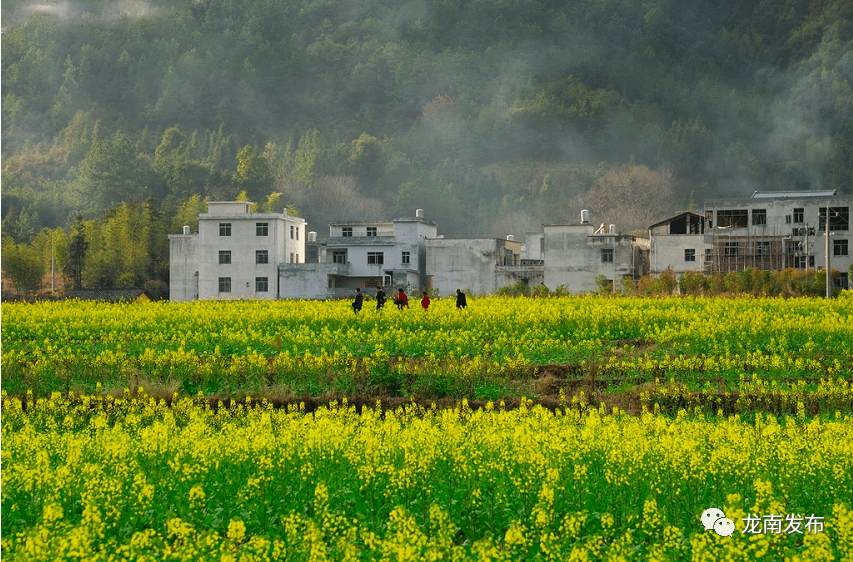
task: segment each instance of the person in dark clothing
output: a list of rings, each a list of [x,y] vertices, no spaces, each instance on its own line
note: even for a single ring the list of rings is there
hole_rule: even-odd
[[[457,309],[462,309],[467,307],[467,302],[465,293],[461,292],[461,290],[457,289],[456,292],[457,293],[456,298],[456,305]]]
[[[352,307],[355,313],[361,311],[363,304],[363,295],[360,290],[360,288],[356,288],[356,294],[355,299],[352,304]]]
[[[427,310],[431,302],[428,296],[427,292],[423,292],[423,298],[422,296],[421,302],[423,310]]]
[[[386,294],[382,291],[381,287],[377,288],[376,301],[376,311],[382,309],[386,301]]]
[[[402,287],[398,290],[398,295],[394,302],[398,307],[398,309],[402,311],[405,308],[409,308],[408,302],[408,298]]]

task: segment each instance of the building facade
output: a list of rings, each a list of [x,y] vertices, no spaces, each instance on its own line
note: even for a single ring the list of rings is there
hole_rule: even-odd
[[[278,272],[278,265],[282,263],[300,263],[304,261],[305,252],[306,224],[304,219],[290,216],[286,213],[250,213],[252,203],[239,201],[208,202],[208,212],[199,215],[198,233],[190,233],[186,226],[183,234],[170,235],[170,301],[241,298],[276,299],[280,292]]]
[[[848,287],[847,271],[851,263],[850,232],[850,211],[853,206],[853,196],[838,196],[834,190],[823,191],[785,192],[755,192],[750,198],[706,200],[705,215],[708,226],[705,239],[710,248],[707,252],[707,271],[718,272],[738,271],[747,268],[766,270],[825,268],[828,255],[831,269],[838,269],[841,287]]]
[[[496,293],[498,289],[521,281],[529,285],[540,285],[544,280],[544,271],[541,263],[532,263],[521,258],[522,244],[509,237],[505,239],[495,238],[461,239],[432,238],[426,241],[426,259],[427,288],[437,290],[442,296],[451,296],[455,294],[456,289],[467,290],[473,293]]]
[[[581,224],[543,224],[544,236],[544,283],[551,290],[564,285],[571,293],[590,292],[598,290],[596,278],[602,276],[609,280],[615,288],[621,290],[621,283],[624,278],[635,280],[646,273],[648,256],[640,239],[634,236],[621,234],[616,231],[615,225],[602,225],[596,230],[588,220],[588,215],[584,210]]]
[[[311,237],[306,248],[309,253],[309,263],[282,263],[278,270],[281,298],[306,298],[321,299],[353,296],[355,288],[367,289],[404,287],[410,290],[416,290],[426,286],[426,239],[436,237],[437,225],[423,218],[422,210],[418,210],[414,218],[400,218],[389,221],[351,221],[330,223],[328,237]]]
[[[710,243],[706,242],[706,219],[704,215],[688,211],[650,226],[649,231],[650,250],[649,259],[649,266],[651,274],[658,274],[668,269],[673,271],[677,274],[682,274],[688,271],[697,272],[706,272],[710,266],[709,252],[712,247]]]

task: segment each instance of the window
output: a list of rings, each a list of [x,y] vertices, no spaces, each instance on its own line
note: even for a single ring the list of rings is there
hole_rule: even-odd
[[[256,223],[256,236],[269,236],[269,223],[263,222],[265,223]]]
[[[370,265],[372,264],[377,265],[384,263],[384,256],[383,252],[367,252],[367,264]]]
[[[611,248],[606,248],[601,250],[601,263],[612,263],[614,260],[614,250]]]
[[[255,292],[268,292],[268,277],[256,277],[255,282]]]
[[[232,264],[231,255],[231,250],[219,250],[219,264]]]
[[[845,231],[849,229],[849,207],[830,207],[829,210],[830,220],[829,227],[831,231]],[[826,231],[826,217],[827,211],[826,207],[821,207],[819,210],[819,221],[818,230],[822,231]]]
[[[268,254],[268,250],[256,250],[256,264],[269,264]]]
[[[794,208],[793,211],[793,222],[796,223],[803,223],[804,221],[804,208]]]
[[[369,237],[373,237],[377,236],[377,227],[373,227],[369,226],[366,230],[367,230],[367,234],[365,234]]]
[[[352,237],[353,235],[352,227],[342,227],[342,236],[345,237]]]
[[[545,243],[544,236],[543,237],[539,239],[540,253],[540,257],[542,253],[543,255],[544,253],[545,247]]]
[[[706,248],[705,251],[705,262],[709,262],[713,261],[713,252],[711,248]]]
[[[849,278],[848,273],[844,272],[839,272],[836,284],[836,286],[843,290],[847,290],[849,287]]]
[[[219,235],[222,236],[231,236],[231,223],[219,223]]]
[[[770,256],[771,246],[771,241],[760,241],[756,243],[756,257],[762,258],[766,258]]]
[[[410,252],[402,252],[402,258],[401,260],[402,264],[410,264]]]
[[[734,257],[738,257],[739,253],[739,242],[725,242],[724,251],[724,256],[729,258]]]
[[[347,263],[347,250],[334,250],[332,253],[332,262],[334,263],[343,264]]]
[[[811,227],[808,228],[804,227],[800,227],[798,228],[793,228],[792,231],[793,236],[815,236],[815,229]]]
[[[785,216],[785,223],[787,224],[791,224],[792,222],[792,216],[789,214]]]
[[[299,240],[299,230],[300,230],[298,226],[295,228],[296,238],[294,239]]]
[[[696,254],[695,249],[685,249],[684,252],[684,261],[689,262],[695,262],[695,252]]]
[[[294,260],[294,254],[292,251],[290,254],[290,263],[295,263]]]
[[[219,277],[218,279],[219,293],[231,293],[231,277]]]
[[[833,256],[848,256],[848,239],[839,239],[837,240],[833,240]]]
[[[294,239],[294,226],[291,225],[290,228],[290,239]]]
[[[717,226],[721,228],[727,227],[738,228],[743,228],[747,227],[748,215],[747,210],[719,210],[717,213]]]
[[[312,247],[308,247],[308,260],[315,262],[318,260],[318,252],[317,248]]]
[[[766,209],[752,209],[752,222],[753,226],[766,225],[767,223],[767,216]]]

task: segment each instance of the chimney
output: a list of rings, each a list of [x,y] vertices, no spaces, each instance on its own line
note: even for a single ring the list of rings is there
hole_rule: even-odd
[[[186,225],[184,225],[183,228],[183,234],[186,235],[187,235],[191,234],[191,230],[190,226]]]
[[[424,218],[424,214],[423,209],[416,209],[416,218]]]
[[[589,224],[589,210],[582,210],[581,213],[581,224]]]
[[[616,228],[614,224],[610,224],[609,227],[609,234],[612,235],[616,235]]]
[[[507,235],[506,238],[507,241],[514,241],[514,235]]]

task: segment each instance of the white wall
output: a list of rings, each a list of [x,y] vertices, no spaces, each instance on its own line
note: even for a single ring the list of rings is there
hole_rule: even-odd
[[[169,291],[170,301],[177,302],[186,302],[198,298],[198,273],[199,269],[198,254],[198,234],[182,235],[169,235],[170,251],[170,274]]]
[[[592,225],[544,225],[545,249],[544,283],[551,290],[565,284],[572,293],[597,291],[595,279],[600,274],[612,281],[616,278],[618,290],[622,277],[633,275],[636,257],[631,238],[607,235],[595,235]],[[604,248],[614,248],[614,262],[602,262],[602,252]]]

